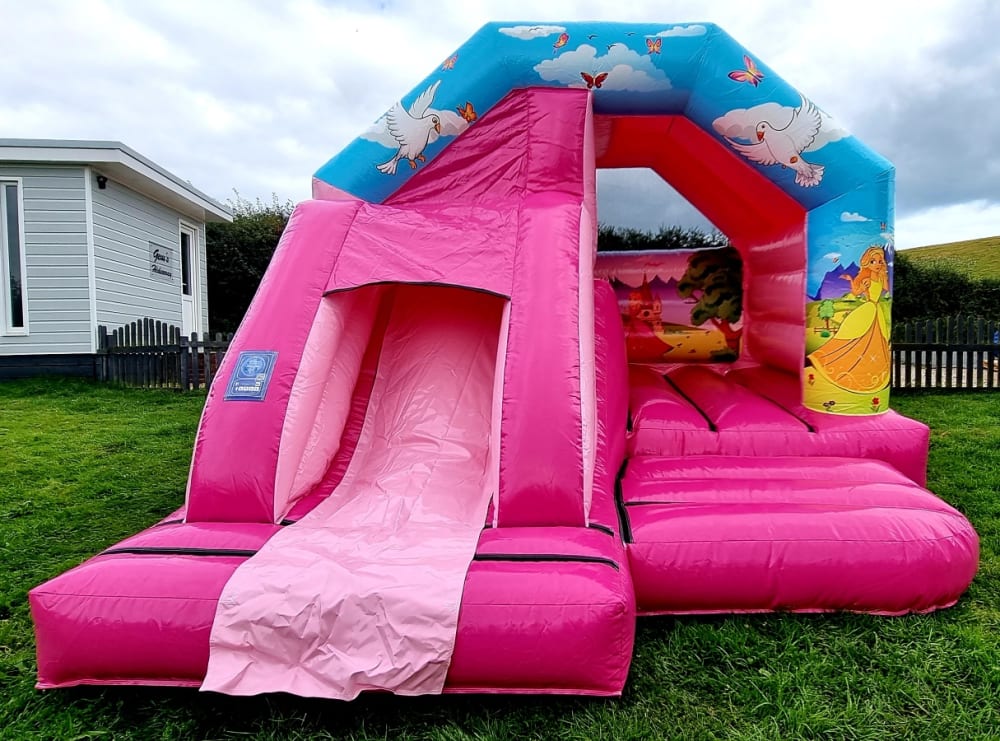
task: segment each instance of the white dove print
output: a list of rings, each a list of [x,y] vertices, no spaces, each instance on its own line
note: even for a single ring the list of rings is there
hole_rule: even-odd
[[[361,137],[396,151],[391,160],[375,166],[384,174],[394,174],[399,161],[405,158],[414,169],[417,161],[426,161],[423,152],[427,144],[432,143],[440,137],[456,137],[468,128],[469,123],[454,110],[438,110],[431,106],[440,82],[435,80],[406,110],[399,102],[381,116]],[[433,121],[436,116],[440,128],[436,128]],[[415,130],[408,133],[406,124]]]
[[[812,187],[820,184],[824,171],[824,166],[810,163],[802,159],[801,153],[813,143],[822,125],[822,116],[815,104],[800,96],[802,102],[794,111],[788,124],[780,128],[765,120],[758,122],[755,129],[756,143],[742,144],[726,136],[727,142],[737,151],[751,161],[767,166],[776,165],[793,169],[795,173],[795,182],[802,187]]]
[[[407,111],[399,101],[387,112],[383,118],[385,128],[398,148],[393,157],[387,161],[376,166],[380,172],[391,175],[395,174],[398,162],[403,159],[407,160],[411,168],[415,169],[417,160],[422,162],[426,161],[423,151],[429,142],[435,140],[441,133],[442,121],[440,112],[429,110],[439,83],[437,81],[416,98]]]

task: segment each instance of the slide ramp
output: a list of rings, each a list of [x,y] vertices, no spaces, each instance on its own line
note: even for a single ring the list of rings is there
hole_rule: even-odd
[[[364,690],[386,690],[405,695],[442,692],[453,648],[462,589],[484,521],[491,493],[487,485],[495,361],[503,301],[494,296],[451,288],[397,287],[367,414],[351,465],[333,493],[293,526],[283,529],[235,572],[222,593],[212,631],[210,663],[202,689],[238,694],[283,691],[305,696],[351,699]]]

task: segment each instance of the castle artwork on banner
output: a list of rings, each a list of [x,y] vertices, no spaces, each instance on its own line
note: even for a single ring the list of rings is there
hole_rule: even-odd
[[[602,253],[598,255],[595,276],[609,280],[616,293],[626,334],[626,343],[629,360],[634,363],[729,362],[738,359],[742,332],[742,263],[735,249],[727,247],[692,251]]]

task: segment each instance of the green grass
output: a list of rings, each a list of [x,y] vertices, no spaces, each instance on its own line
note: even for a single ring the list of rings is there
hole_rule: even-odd
[[[244,699],[154,688],[88,688],[43,692],[34,691],[33,635],[25,598],[28,589],[174,510],[181,502],[193,437],[204,396],[101,388],[81,382],[0,383],[0,738],[115,739],[512,739],[797,739],[998,738],[1000,720],[1000,397],[988,393],[899,396],[896,408],[933,426],[929,486],[970,516],[982,539],[982,569],[968,593],[955,608],[929,615],[900,618],[783,615],[640,620],[632,672],[623,698],[614,700],[482,696],[417,698],[366,696],[351,704],[280,696]]]
[[[916,261],[932,261],[943,262],[975,279],[991,278],[996,279],[1000,278],[1000,236],[936,245],[932,245],[905,250],[902,254]]]

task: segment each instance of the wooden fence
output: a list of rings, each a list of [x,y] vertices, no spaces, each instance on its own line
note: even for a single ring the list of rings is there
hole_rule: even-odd
[[[896,324],[893,329],[892,366],[892,385],[894,389],[1000,389],[1000,323],[972,317],[946,317],[941,319]],[[189,337],[182,336],[180,328],[145,318],[109,332],[107,327],[100,325],[98,335],[97,376],[101,381],[148,388],[177,388],[183,390],[209,388],[233,336],[215,333],[214,339],[200,339],[195,332]]]
[[[146,388],[174,388],[184,390],[208,388],[219,368],[233,334],[216,333],[215,339],[200,339],[196,332],[189,337],[182,335],[180,328],[147,318],[110,331],[103,325],[98,327],[98,348],[96,370],[99,381]]]
[[[1000,389],[1000,323],[987,321],[979,318],[958,316],[896,324],[893,328],[893,352],[892,385],[894,389]]]

